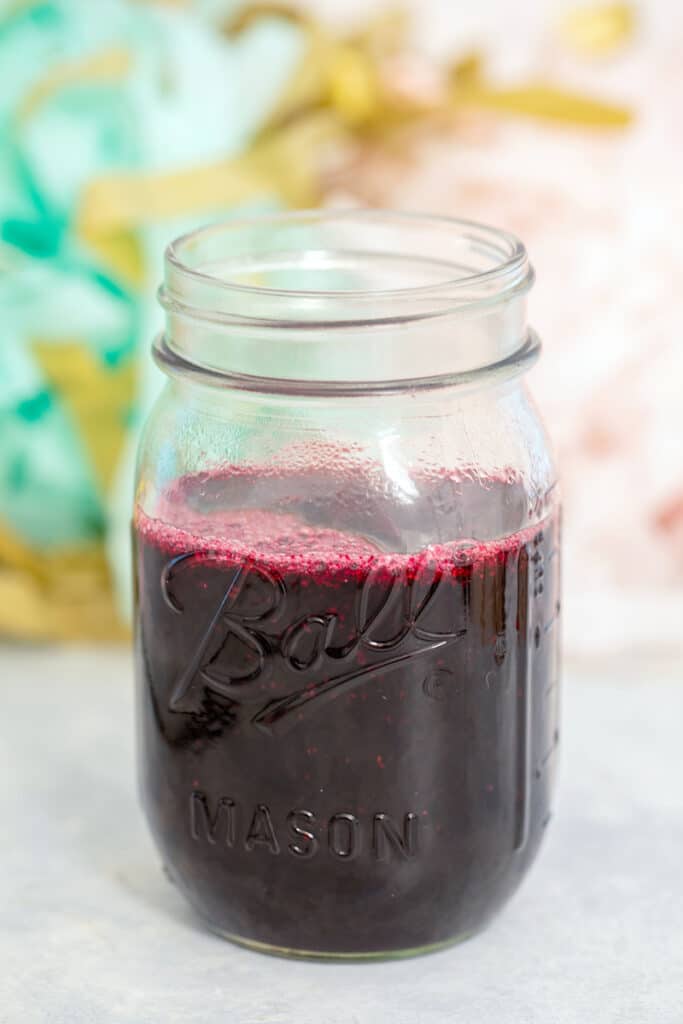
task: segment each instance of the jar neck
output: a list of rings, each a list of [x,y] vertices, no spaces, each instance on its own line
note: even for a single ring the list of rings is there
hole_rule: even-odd
[[[535,359],[539,345],[526,323],[526,294],[534,277],[522,244],[506,234],[465,222],[371,211],[297,214],[216,225],[182,238],[167,249],[165,279],[159,295],[166,312],[166,330],[155,346],[156,359],[171,374],[201,378],[204,383],[262,391],[321,394],[412,389],[470,383],[480,378],[518,374]]]

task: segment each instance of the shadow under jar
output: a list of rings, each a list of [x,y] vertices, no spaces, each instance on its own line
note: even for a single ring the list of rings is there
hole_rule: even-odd
[[[169,378],[147,422],[141,445],[134,517],[136,548],[136,641],[141,789],[147,817],[169,873],[212,929],[249,946],[292,955],[347,957],[399,956],[435,948],[477,932],[513,893],[535,855],[549,819],[558,740],[559,537],[556,477],[546,437],[521,378],[540,348],[524,317],[532,274],[523,245],[507,234],[466,222],[377,211],[304,213],[220,224],[183,237],[168,248],[161,300],[168,318],[154,355]]]

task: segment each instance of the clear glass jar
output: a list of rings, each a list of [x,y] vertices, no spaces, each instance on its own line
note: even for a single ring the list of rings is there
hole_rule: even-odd
[[[525,297],[533,278],[524,247],[507,234],[466,222],[385,212],[311,212],[220,224],[186,236],[168,248],[161,297],[168,323],[154,353],[169,379],[148,420],[141,447],[135,512],[140,775],[146,813],[168,871],[212,929],[253,947],[296,955],[347,957],[395,956],[437,947],[477,932],[514,891],[536,853],[548,820],[557,746],[559,573],[557,479],[548,443],[521,376],[537,357],[540,343],[525,323]]]

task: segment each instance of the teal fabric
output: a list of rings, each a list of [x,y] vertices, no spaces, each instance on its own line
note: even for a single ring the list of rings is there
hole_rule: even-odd
[[[114,269],[79,237],[76,220],[84,188],[96,177],[124,172],[171,172],[240,154],[264,122],[302,53],[303,38],[298,27],[281,20],[262,20],[233,40],[221,33],[214,18],[236,4],[202,2],[187,8],[122,0],[60,0],[18,3],[0,2],[0,63],[3,73],[0,108],[0,304],[0,524],[34,547],[52,549],[61,545],[107,539],[114,566],[126,565],[132,458],[138,425],[159,384],[148,357],[150,339],[161,321],[154,297],[164,246],[174,235],[232,211],[208,208],[193,217],[168,218],[162,223],[141,223],[134,228],[146,270],[144,287]],[[67,398],[46,376],[35,349],[36,338],[44,345],[76,343],[86,349],[96,376],[130,371],[136,383],[130,404],[122,403],[121,463],[108,489],[103,484]],[[22,110],[37,83],[56,71],[113,50],[127,53],[130,61],[126,74],[68,83],[50,93],[25,117]],[[263,196],[263,206],[273,206],[273,196]]]

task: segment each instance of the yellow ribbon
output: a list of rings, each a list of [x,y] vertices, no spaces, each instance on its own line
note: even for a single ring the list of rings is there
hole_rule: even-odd
[[[17,115],[20,121],[32,116],[45,101],[62,89],[71,85],[102,80],[116,80],[125,76],[133,65],[130,53],[122,48],[112,48],[76,61],[66,62],[57,66],[36,82],[23,98],[17,110]]]
[[[636,22],[635,12],[629,3],[609,3],[582,7],[569,11],[562,20],[560,28],[563,39],[577,50],[588,56],[601,56],[609,54],[624,46],[633,36]]]
[[[60,399],[72,421],[87,452],[97,482],[103,494],[108,492],[124,445],[127,429],[127,420],[135,395],[135,364],[128,359],[121,367],[105,366],[86,344],[76,339],[33,339],[31,348],[45,379]]]
[[[514,88],[498,89],[483,84],[454,90],[453,105],[490,110],[499,113],[554,121],[595,128],[620,128],[629,124],[632,119],[632,113],[627,107],[603,101],[549,84],[534,83]]]
[[[102,176],[89,182],[82,196],[77,215],[78,233],[87,241],[115,231],[127,230],[145,223],[229,207],[258,196],[276,194],[292,206],[310,205],[319,199],[319,161],[322,146],[340,134],[338,127],[330,116],[315,114],[277,132],[263,137],[245,154],[237,158],[161,174],[123,174]]]
[[[121,622],[113,601],[109,573],[103,546],[97,545],[62,549],[56,552],[34,551],[4,527],[0,527],[0,633],[27,640],[81,640],[85,637],[97,642],[121,641],[127,638],[128,631]]]

